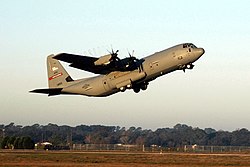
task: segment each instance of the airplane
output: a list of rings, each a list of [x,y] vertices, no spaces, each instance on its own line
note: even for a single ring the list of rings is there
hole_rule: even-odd
[[[136,93],[140,92],[140,90],[146,90],[150,81],[152,81],[161,76],[177,70],[183,70],[184,72],[188,69],[193,69],[193,63],[199,59],[205,52],[204,48],[199,48],[191,43],[183,43],[155,53],[144,58],[138,59],[129,53],[129,57],[122,59],[118,58],[118,49],[115,53],[113,49],[111,53],[100,57],[99,58],[65,53],[61,53],[56,55],[52,54],[47,57],[47,63],[48,81],[49,89],[36,89],[29,92],[47,94],[51,96],[63,94],[74,95],[83,95],[97,97],[105,97],[119,92],[123,92],[128,89],[132,89]],[[71,67],[94,73],[99,75],[87,78],[77,80],[73,80],[64,68],[59,61],[69,62]]]

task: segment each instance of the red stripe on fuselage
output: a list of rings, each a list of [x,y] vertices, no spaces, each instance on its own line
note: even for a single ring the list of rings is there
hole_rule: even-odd
[[[49,81],[50,80],[54,79],[63,75],[62,71],[61,73],[59,73],[55,75],[54,75],[51,77],[49,77]]]

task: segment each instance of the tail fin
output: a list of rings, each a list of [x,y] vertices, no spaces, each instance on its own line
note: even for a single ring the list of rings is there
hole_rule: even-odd
[[[68,82],[74,81],[73,80],[67,72],[63,67],[59,61],[53,58],[55,56],[52,54],[47,57],[47,64],[48,80],[48,84],[50,89],[53,88],[62,88],[68,85]]]

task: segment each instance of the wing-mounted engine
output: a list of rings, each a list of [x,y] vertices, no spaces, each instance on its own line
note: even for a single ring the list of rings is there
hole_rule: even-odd
[[[111,57],[112,59],[112,55],[110,54],[102,56],[101,57],[93,63],[96,65],[108,65],[110,62]]]
[[[102,56],[95,61],[94,64],[96,67],[100,67],[103,66],[103,68],[108,69],[108,71],[112,72],[113,71],[123,71],[121,72],[128,71],[132,71],[138,69],[141,65],[143,61],[138,59],[129,53],[129,57],[127,57],[123,59],[118,58],[118,49],[115,53],[112,48],[112,52],[109,54]]]
[[[140,70],[143,68],[140,68],[142,64],[142,62],[145,60],[141,59],[138,59],[129,53],[129,57],[127,57],[119,61],[121,62],[119,62],[120,70],[118,71],[132,71],[139,68]],[[134,51],[133,52],[134,54]]]
[[[94,64],[98,66],[99,65],[106,65],[110,64],[110,63],[115,61],[119,61],[118,54],[119,50],[118,49],[115,53],[112,48],[112,52],[109,54],[102,56],[95,61]]]

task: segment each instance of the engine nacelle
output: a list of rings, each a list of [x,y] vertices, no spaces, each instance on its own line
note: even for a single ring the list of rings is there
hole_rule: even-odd
[[[102,56],[101,57],[93,63],[96,65],[108,65],[109,64],[112,57],[112,55],[110,54]]]

